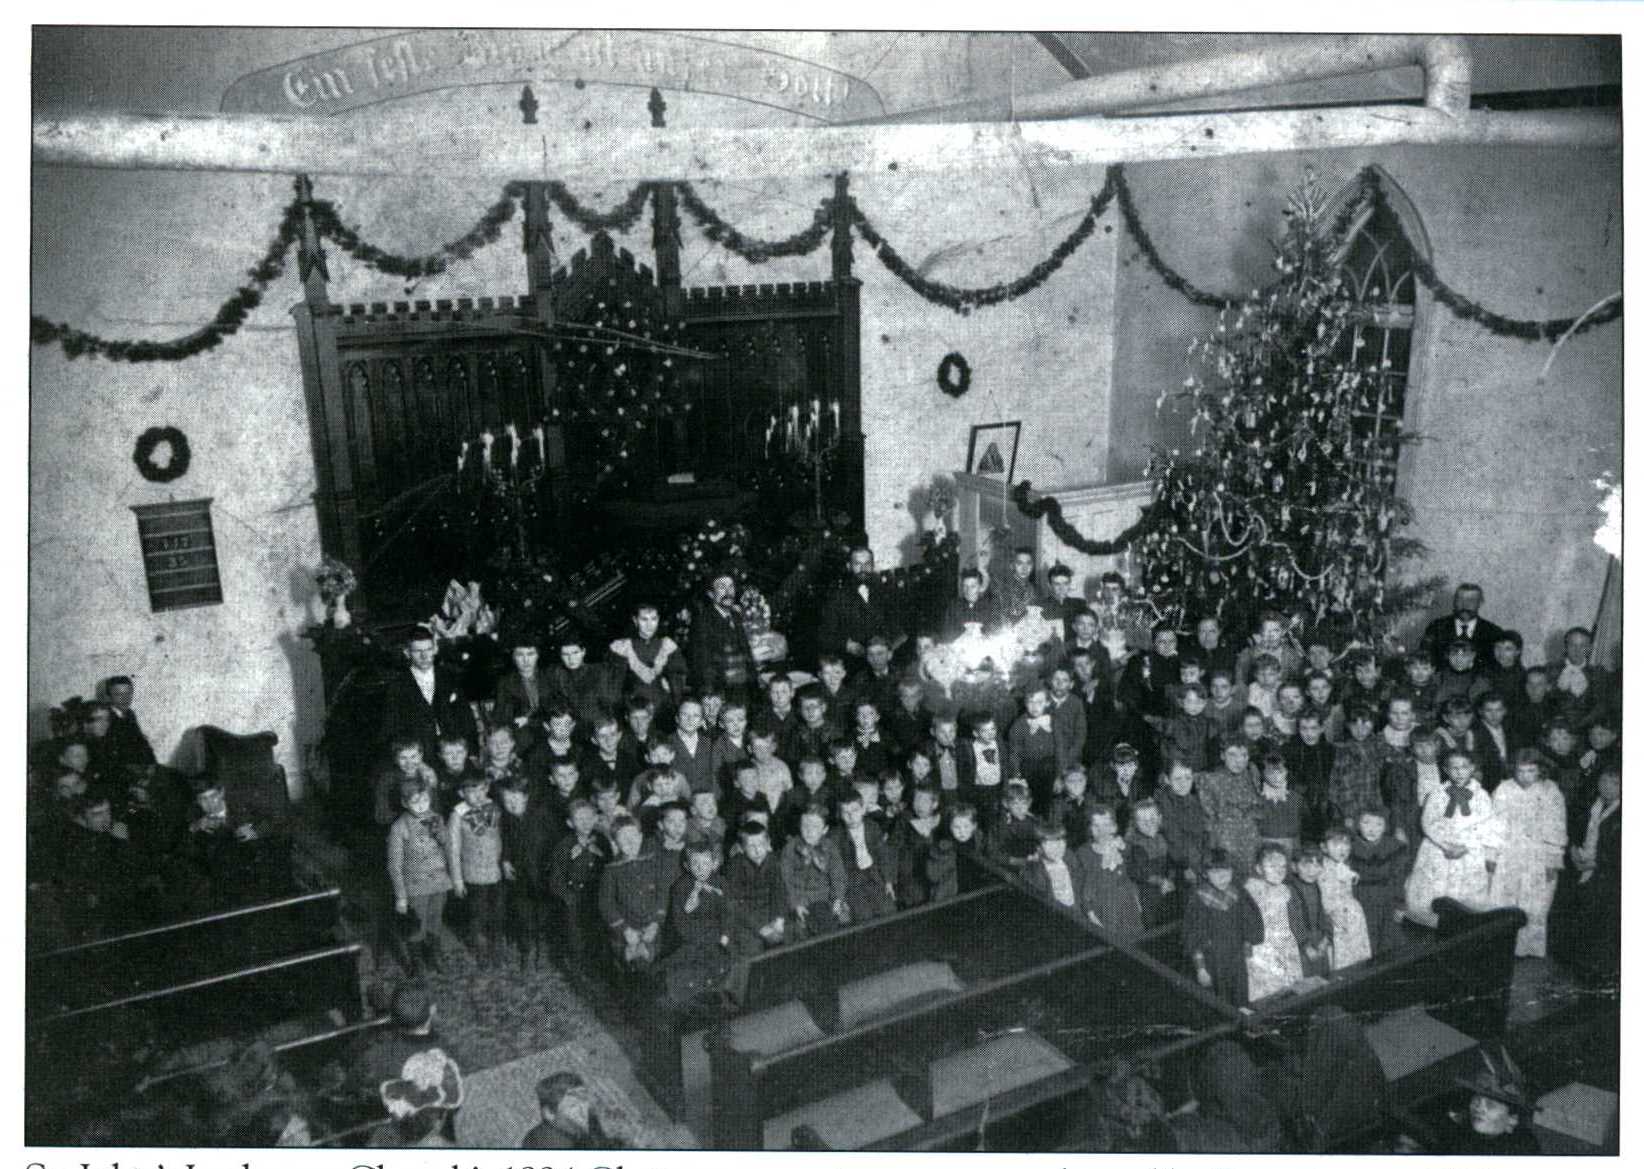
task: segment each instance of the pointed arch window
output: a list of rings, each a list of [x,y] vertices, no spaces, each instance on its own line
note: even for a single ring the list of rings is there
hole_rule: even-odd
[[[1404,432],[1417,319],[1418,289],[1413,262],[1417,253],[1430,254],[1425,231],[1412,204],[1389,175],[1375,167],[1386,199],[1379,204],[1363,207],[1349,225],[1342,252],[1342,271],[1350,286],[1356,306],[1354,329],[1343,341],[1345,357],[1367,373],[1355,413],[1355,430],[1373,470],[1390,488],[1396,485],[1400,439]],[[1345,205],[1360,189],[1356,181],[1335,196],[1337,206]]]

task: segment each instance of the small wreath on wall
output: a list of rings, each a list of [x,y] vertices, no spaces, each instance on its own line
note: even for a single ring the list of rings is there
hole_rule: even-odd
[[[172,482],[187,474],[191,461],[191,450],[186,436],[176,427],[150,427],[139,436],[132,457],[139,473],[148,481],[162,483]],[[154,460],[154,456],[161,443],[167,444],[171,458],[163,465]]]
[[[971,370],[965,358],[959,352],[953,352],[946,355],[941,361],[937,374],[937,381],[940,389],[951,397],[958,399],[968,392],[971,384]]]

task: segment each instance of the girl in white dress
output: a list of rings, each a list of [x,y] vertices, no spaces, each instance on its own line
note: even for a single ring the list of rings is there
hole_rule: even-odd
[[[1500,823],[1495,816],[1491,798],[1475,780],[1473,759],[1463,751],[1450,750],[1443,759],[1447,782],[1428,796],[1422,808],[1421,823],[1424,837],[1406,885],[1406,906],[1409,916],[1427,925],[1437,924],[1431,903],[1446,896],[1475,908],[1489,907],[1490,881],[1502,840]]]
[[[1258,851],[1255,872],[1245,883],[1245,889],[1260,913],[1262,922],[1262,941],[1253,945],[1247,958],[1249,999],[1253,1003],[1290,988],[1303,978],[1301,954],[1291,920],[1291,891],[1285,882],[1289,872],[1289,860],[1283,845],[1265,844]]]
[[[1325,858],[1318,881],[1323,907],[1332,924],[1331,971],[1336,971],[1370,959],[1372,954],[1366,917],[1353,889],[1360,877],[1349,864],[1352,848],[1351,835],[1338,825],[1326,831],[1323,847]]]
[[[1491,905],[1519,907],[1529,919],[1518,932],[1515,950],[1517,956],[1546,957],[1547,923],[1568,836],[1565,800],[1555,782],[1540,775],[1540,754],[1532,747],[1517,752],[1513,779],[1498,786],[1493,797],[1496,818],[1501,824],[1502,846],[1491,887]]]

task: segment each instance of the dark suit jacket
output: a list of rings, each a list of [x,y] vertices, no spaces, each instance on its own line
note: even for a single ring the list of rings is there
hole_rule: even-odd
[[[705,599],[694,608],[686,652],[689,683],[699,693],[708,686],[741,690],[756,684],[752,651],[739,616],[725,614],[715,605]]]
[[[471,707],[460,692],[456,675],[436,665],[433,703],[426,702],[409,667],[401,667],[392,672],[384,693],[381,738],[385,744],[399,738],[413,738],[422,745],[425,762],[437,759],[438,738],[445,733],[462,734],[469,742],[471,751],[477,747],[477,731]]]
[[[1453,613],[1437,618],[1427,625],[1421,644],[1430,651],[1435,653],[1441,661],[1449,643],[1457,637],[1456,620]],[[1503,632],[1502,628],[1480,615],[1475,621],[1470,639],[1475,646],[1477,662],[1482,663],[1492,660],[1494,642]]]
[[[984,594],[973,604],[967,602],[961,597],[952,598],[946,607],[941,628],[943,639],[951,639],[963,633],[966,623],[980,623],[984,634],[993,632],[999,624],[997,609],[991,598]]]
[[[106,745],[107,761],[115,767],[152,764],[156,762],[156,757],[150,744],[140,727],[135,712],[128,711],[123,717],[117,713],[111,713]]]
[[[845,653],[847,641],[854,641],[864,646],[869,637],[875,634],[893,634],[880,607],[877,583],[869,581],[869,599],[864,601],[857,587],[858,582],[853,578],[843,583],[830,594],[824,606],[818,628],[818,648],[820,652]]]

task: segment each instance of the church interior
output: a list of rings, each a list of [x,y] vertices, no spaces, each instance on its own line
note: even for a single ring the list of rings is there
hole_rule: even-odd
[[[32,30],[25,1141],[82,1146],[1579,1154],[1619,1149],[1623,222],[1620,35],[90,27]]]

